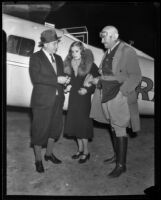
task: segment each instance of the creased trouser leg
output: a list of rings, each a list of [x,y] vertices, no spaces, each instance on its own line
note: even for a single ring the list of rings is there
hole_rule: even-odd
[[[127,136],[126,129],[126,128],[129,124],[130,120],[130,116],[129,107],[127,103],[127,97],[123,96],[121,92],[119,92],[115,98],[107,102],[107,108],[109,113],[111,124],[111,125],[114,129],[117,137]]]

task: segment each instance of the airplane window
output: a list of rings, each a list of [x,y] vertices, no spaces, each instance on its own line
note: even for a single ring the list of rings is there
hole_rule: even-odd
[[[36,43],[32,40],[28,40],[30,39],[23,38],[21,44],[19,54],[25,56],[31,56],[34,50],[35,44]]]
[[[11,35],[8,37],[7,48],[7,52],[11,53],[18,54],[20,44],[21,40],[20,42],[21,39],[20,38],[16,36]]]
[[[21,37],[12,35],[11,34],[8,38],[7,47],[7,52],[20,55],[29,57],[30,56],[31,56],[34,50],[35,45],[35,41],[33,40]]]

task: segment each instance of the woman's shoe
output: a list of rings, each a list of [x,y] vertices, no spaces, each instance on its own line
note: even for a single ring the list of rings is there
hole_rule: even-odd
[[[85,163],[86,161],[90,159],[90,153],[86,154],[81,154],[86,157],[79,159],[79,161],[78,161],[81,165],[81,163]]]
[[[72,159],[78,159],[82,154],[83,156],[83,152],[78,151],[77,153],[72,156]]]

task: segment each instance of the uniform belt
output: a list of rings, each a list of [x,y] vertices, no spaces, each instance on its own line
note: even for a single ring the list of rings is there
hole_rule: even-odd
[[[100,79],[105,80],[106,80],[110,81],[111,79],[111,81],[116,80],[117,80],[115,76],[102,75],[100,78]]]

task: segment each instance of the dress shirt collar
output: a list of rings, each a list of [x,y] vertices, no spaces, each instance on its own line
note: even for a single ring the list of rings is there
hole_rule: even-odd
[[[46,50],[42,48],[43,51],[51,63],[52,63],[51,57],[51,53],[50,55]],[[53,54],[52,55],[52,56],[55,61],[55,58]]]

